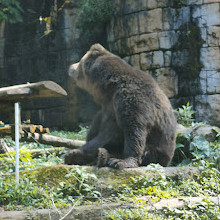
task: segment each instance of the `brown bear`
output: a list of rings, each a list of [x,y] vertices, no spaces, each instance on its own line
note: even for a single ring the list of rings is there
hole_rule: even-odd
[[[108,51],[99,44],[94,44],[79,62],[70,66],[69,74],[75,81],[77,85],[85,90],[92,95],[95,101],[101,106],[101,110],[97,114],[94,119],[89,131],[86,144],[79,149],[71,150],[65,157],[65,164],[73,164],[84,165],[92,162],[96,162],[98,166],[107,166],[120,169],[127,168],[136,167],[153,163],[158,163],[163,166],[167,166],[174,154],[176,134],[176,119],[173,113],[169,100],[159,87],[151,75],[139,70],[135,69],[123,61],[122,59]]]

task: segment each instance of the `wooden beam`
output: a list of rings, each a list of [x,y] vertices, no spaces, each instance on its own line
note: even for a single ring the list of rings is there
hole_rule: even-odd
[[[18,85],[7,87],[0,88],[0,102],[3,102],[5,105],[5,102],[17,102],[25,100],[27,100],[35,98],[41,98],[58,97],[62,97],[67,95],[66,91],[61,87],[59,85],[52,81],[43,81],[41,82],[34,83],[30,83],[19,85]]]
[[[30,133],[26,133],[22,136],[21,141],[32,142],[34,142],[34,139],[38,141],[39,143],[44,144],[60,147],[64,147],[72,149],[74,149],[78,148],[82,146],[86,143],[85,141],[75,140],[64,138],[54,136],[46,134],[40,134],[36,133],[32,134]]]

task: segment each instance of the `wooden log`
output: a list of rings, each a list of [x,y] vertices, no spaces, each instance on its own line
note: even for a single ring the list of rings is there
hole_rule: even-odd
[[[36,129],[36,125],[29,124],[31,125],[21,125],[21,126],[23,130],[31,133],[35,133]]]
[[[46,153],[47,155],[53,153],[53,152],[62,151],[66,148],[63,147],[54,147],[52,148],[35,149],[28,149],[25,151],[31,154],[33,158],[35,158],[42,154],[42,153]],[[7,152],[5,151],[1,153],[6,153],[10,152],[9,153],[14,151],[16,150],[12,147],[7,147]],[[1,151],[1,141],[0,143],[0,153]]]
[[[34,83],[30,83],[19,85],[18,85],[7,87],[0,88],[0,101],[6,102],[18,102],[23,100],[27,100],[35,98],[40,98],[59,97],[66,96],[67,94],[65,90],[53,81],[43,81],[41,82]]]
[[[5,127],[0,127],[0,134],[4,134],[6,135],[9,134],[7,135],[11,134],[11,126],[3,126]]]
[[[20,133],[22,134],[25,133],[21,130],[24,130],[25,132],[29,132],[33,134],[33,133],[37,132],[38,133],[50,133],[49,128],[43,128],[43,126],[41,125],[26,124],[22,124],[20,127],[21,129]],[[7,125],[9,126],[0,127],[0,135],[3,136],[8,135],[12,136],[14,135],[13,131],[14,132],[13,126],[11,126]]]
[[[37,140],[39,143],[49,145],[60,147],[66,147],[71,149],[75,149],[80,147],[84,145],[86,143],[85,141],[75,140],[64,138],[54,136],[46,134],[40,134],[36,133],[32,134],[28,132],[29,133],[26,133],[22,136],[21,141],[34,142],[32,141]]]

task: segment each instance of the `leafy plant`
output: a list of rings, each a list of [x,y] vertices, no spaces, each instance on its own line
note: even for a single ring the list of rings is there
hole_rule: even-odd
[[[194,116],[195,111],[192,110],[192,105],[191,107],[188,101],[186,105],[187,106],[183,105],[180,109],[179,107],[178,110],[177,110],[179,114],[178,120],[178,124],[179,123],[183,125],[188,127],[191,126],[194,121],[193,114]]]
[[[86,40],[89,44],[104,40],[102,38],[106,31],[105,28],[106,28],[106,24],[110,19],[113,14],[113,4],[111,0],[83,0],[81,4],[81,5],[77,20],[78,27],[81,29],[84,42]]]
[[[100,197],[100,192],[96,191],[95,188],[94,181],[98,179],[97,178],[95,174],[85,172],[85,169],[80,169],[76,168],[78,169],[72,169],[69,173],[65,175],[65,177],[67,181],[63,182],[60,182],[58,189],[57,187],[58,193],[58,194],[63,196],[67,196],[72,199],[74,198],[72,197],[83,195],[87,197],[87,198],[91,198],[93,199],[98,197],[99,195]]]
[[[23,20],[21,14],[23,11],[23,10],[20,5],[19,1],[15,0],[0,0],[0,24],[2,20],[5,20],[9,22],[10,23],[14,23],[21,22]]]

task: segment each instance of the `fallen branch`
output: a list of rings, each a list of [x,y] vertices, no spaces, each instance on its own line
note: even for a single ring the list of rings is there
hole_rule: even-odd
[[[32,142],[35,140],[40,143],[43,144],[55,146],[60,147],[66,147],[71,149],[75,149],[80,147],[84,145],[85,143],[85,141],[75,140],[64,138],[54,136],[46,134],[40,134],[36,133],[32,134],[28,132],[22,136],[21,141]]]
[[[15,163],[13,159],[15,158],[11,155],[11,151],[12,152],[15,150],[13,149],[12,149],[9,147],[8,146],[5,142],[4,139],[0,139],[0,153],[4,153],[8,154],[8,156],[12,159],[12,163],[13,163],[15,167]]]
[[[4,140],[5,139],[0,139],[0,153],[9,153],[13,151],[12,149],[8,147]]]

